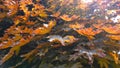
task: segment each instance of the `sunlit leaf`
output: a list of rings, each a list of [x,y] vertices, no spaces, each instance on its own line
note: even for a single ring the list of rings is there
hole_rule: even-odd
[[[107,35],[108,38],[115,40],[120,40],[120,35]]]
[[[93,28],[91,26],[90,28],[78,29],[74,30],[76,31],[80,34],[84,36],[88,37],[88,39],[94,39],[94,36],[97,34],[101,33],[103,31],[99,30],[93,30]]]
[[[32,37],[30,37],[26,39],[22,38],[19,40],[19,44],[16,45],[19,46],[23,46],[31,41]]]
[[[68,35],[63,38],[65,43],[68,44],[70,44],[78,40],[78,39],[73,36]]]
[[[118,26],[113,26],[109,25],[111,26],[103,26],[102,29],[108,33],[113,34],[120,34],[120,31],[119,33],[120,29],[120,28],[116,27]]]
[[[51,15],[54,17],[59,17],[61,13],[59,11],[53,14]]]
[[[49,22],[48,26],[38,27],[40,28],[35,29],[33,33],[42,35],[43,34],[49,33],[54,26],[56,25],[56,21],[49,21]]]
[[[23,37],[21,35],[17,34],[16,34],[14,39],[12,40],[17,41],[19,40]]]
[[[8,14],[9,16],[13,15],[17,13],[18,7],[19,5],[17,0],[6,0],[4,1],[5,7],[6,5],[9,10]]]
[[[45,18],[48,16],[45,12],[40,12],[39,16]]]
[[[14,46],[16,47],[11,48],[9,52],[7,53],[9,54],[7,54],[2,58],[1,63],[2,64],[11,58],[14,54],[15,51],[17,56],[18,55],[20,48],[19,46]]]
[[[33,31],[33,29],[29,28],[25,27],[27,28],[24,28],[24,30],[21,30],[21,33],[26,33],[31,34]]]
[[[115,52],[116,53],[112,52],[109,52],[109,53],[113,58],[116,64],[118,64],[119,59],[119,55]]]
[[[3,41],[2,46],[1,44],[0,49],[4,49],[10,47],[11,47],[11,45],[15,42],[13,40],[9,40],[7,41]]]
[[[74,15],[70,17],[69,15],[63,14],[65,15],[60,16],[60,18],[66,21],[72,21],[78,18],[80,16]]]
[[[77,22],[74,24],[69,24],[69,27],[73,29],[79,29],[84,27],[84,24],[80,24]]]
[[[28,25],[33,25],[37,22],[29,21],[25,23]]]

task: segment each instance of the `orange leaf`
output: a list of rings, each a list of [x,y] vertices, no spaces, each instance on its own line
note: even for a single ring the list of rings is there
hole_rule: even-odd
[[[9,40],[5,42],[4,40],[0,47],[0,49],[4,49],[10,47],[11,47],[11,45],[15,42],[13,40]]]
[[[41,17],[46,18],[48,16],[46,12],[45,11],[41,11],[39,15]]]
[[[51,16],[55,17],[58,17],[60,14],[59,10],[58,12],[55,13]]]
[[[19,5],[17,0],[6,0],[4,1],[5,7],[6,5],[9,10],[8,14],[9,16],[13,15],[17,13],[18,7]]]
[[[33,29],[25,27],[24,30],[21,30],[21,33],[27,33],[31,34],[33,30]]]
[[[68,44],[74,43],[74,42],[78,40],[78,39],[73,36],[69,35],[68,35],[63,38],[65,43]]]
[[[12,40],[16,41],[20,40],[22,37],[20,34],[15,34],[15,38]]]
[[[49,24],[46,26],[40,27],[34,30],[33,33],[36,34],[41,34],[39,35],[45,34],[50,32],[52,28],[56,25],[56,21],[49,21]]]
[[[11,58],[14,54],[15,51],[17,55],[18,54],[20,49],[19,50],[20,46],[16,46],[12,48],[11,48],[9,52],[7,53],[9,54],[7,54],[2,58],[1,63],[2,64]]]
[[[25,23],[28,25],[34,25],[36,23],[32,21],[29,21]]]
[[[114,53],[112,52],[108,53],[112,56],[116,64],[118,64],[119,60],[119,56],[115,51]]]
[[[72,21],[78,18],[80,16],[74,15],[70,17],[68,15],[64,14],[65,15],[60,16],[60,18],[66,21]]]
[[[93,35],[94,37],[95,35],[100,33],[102,31],[100,30],[93,30],[93,28],[89,27],[91,28],[87,28],[75,30],[76,31],[80,34],[85,36],[89,38],[87,39],[94,39]]]
[[[73,29],[79,29],[84,27],[84,24],[80,24],[76,22],[75,24],[70,24],[69,27]]]
[[[120,40],[120,35],[105,35],[109,38],[115,40]]]
[[[103,26],[102,29],[108,33],[113,34],[120,34],[120,28],[116,26],[110,26],[112,25],[108,26]]]

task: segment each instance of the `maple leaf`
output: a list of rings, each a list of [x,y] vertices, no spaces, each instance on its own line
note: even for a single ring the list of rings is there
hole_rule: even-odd
[[[119,60],[119,56],[114,50],[113,52],[109,52],[109,53],[113,58],[116,64],[118,64]]]
[[[59,17],[61,13],[58,11],[55,13],[51,15],[54,17]]]
[[[1,44],[0,49],[7,49],[5,48],[11,47],[11,46],[14,42],[14,41],[10,39],[7,41],[3,41]]]
[[[56,25],[56,21],[54,20],[50,20],[52,21],[49,21],[48,27],[51,28],[52,28]]]
[[[45,34],[50,32],[52,28],[56,25],[56,21],[49,21],[49,22],[48,26],[46,26],[40,27],[34,30],[33,33],[36,34],[41,34],[39,35]]]
[[[14,24],[17,25],[22,22],[22,23],[27,21],[28,18],[26,14],[25,16],[17,16],[13,18]]]
[[[15,34],[15,37],[12,39],[15,41],[17,41],[21,39],[23,37],[19,34]]]
[[[89,28],[78,29],[74,30],[76,31],[80,34],[84,36],[88,37],[89,41],[90,39],[94,39],[93,35],[94,37],[95,35],[100,33],[101,32],[103,31],[99,30],[93,30],[93,28],[91,27]]]
[[[105,35],[109,38],[115,40],[120,40],[120,35]]]
[[[45,18],[48,16],[46,12],[43,11],[42,13],[41,10],[39,16]]]
[[[66,21],[72,21],[78,18],[80,16],[74,15],[70,17],[68,17],[70,16],[65,14],[61,16],[60,17],[60,18]]]
[[[9,54],[7,54],[2,58],[1,63],[2,64],[6,61],[10,59],[14,54],[15,51],[17,56],[17,54],[18,54],[20,50],[20,46],[16,46],[12,48],[11,48],[9,52],[7,53]]]
[[[98,24],[93,24],[91,25],[98,29],[101,29],[104,24],[105,23],[96,23]]]
[[[34,6],[32,9],[30,13],[31,16],[39,16],[43,18],[46,18],[48,16],[45,10],[45,7],[42,5],[37,3],[32,5]]]
[[[71,21],[71,18],[67,15],[63,14],[65,15],[63,15],[59,17],[66,21]]]
[[[35,24],[37,22],[29,21],[25,23],[27,24],[25,25],[30,25],[30,26]]]
[[[18,0],[5,0],[4,3],[5,7],[6,5],[9,10],[8,14],[9,16],[13,15],[17,13],[19,4],[18,5]]]
[[[102,29],[108,33],[113,34],[120,34],[120,28],[119,28],[116,26],[108,25],[110,26],[104,26],[100,29]]]
[[[33,33],[33,29],[25,27],[22,31],[21,29],[21,33],[25,33],[32,34]]]
[[[28,38],[24,39],[25,38],[21,38],[19,41],[19,45],[18,43],[17,46],[23,46],[31,41],[33,37],[32,36],[28,36]]]
[[[73,29],[80,29],[84,27],[84,24],[80,24],[77,22],[74,23],[76,24],[69,24],[69,27]]]
[[[67,45],[73,43],[79,39],[77,38],[75,38],[75,37],[71,35],[68,35],[63,38],[65,43],[65,45]]]

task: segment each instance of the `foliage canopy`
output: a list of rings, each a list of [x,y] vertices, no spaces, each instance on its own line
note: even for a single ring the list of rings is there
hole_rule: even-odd
[[[120,0],[0,0],[0,46],[1,62],[0,60],[1,67],[6,68],[6,64],[11,61],[16,63],[7,66],[7,67],[16,68],[21,66],[26,63],[29,63],[27,67],[21,67],[24,68],[28,68],[29,66],[32,68],[47,68],[46,65],[50,68],[81,68],[86,66],[86,68],[90,67],[93,68],[109,68],[110,66],[114,68],[119,68],[120,66],[120,12]],[[10,59],[15,59],[14,61]]]

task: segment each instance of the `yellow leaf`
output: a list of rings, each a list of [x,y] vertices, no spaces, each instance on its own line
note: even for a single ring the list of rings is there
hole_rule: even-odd
[[[20,20],[16,20],[15,23],[15,25],[18,25],[20,22]]]
[[[59,17],[59,16],[61,13],[59,11],[55,13],[51,16],[55,17]]]
[[[116,64],[118,64],[119,60],[119,55],[115,52],[109,52],[109,53],[113,58]]]
[[[39,16],[45,18],[48,16],[45,12],[40,12]]]
[[[9,10],[9,12],[7,14],[10,16],[16,14],[18,10],[18,7],[19,5],[17,0],[5,0],[4,3],[5,7],[6,5]]]
[[[36,34],[41,34],[39,35],[45,34],[50,32],[52,28],[56,25],[56,21],[49,21],[49,22],[48,26],[46,26],[40,27],[34,30],[33,33]]]
[[[33,25],[37,22],[29,21],[25,23],[28,25]]]
[[[20,46],[15,46],[14,49],[15,47],[15,51],[16,55],[18,55],[20,50]]]
[[[19,46],[23,46],[29,42],[31,41],[32,37],[26,39],[22,38],[19,40],[19,44],[16,45]]]
[[[120,28],[118,26],[114,26],[110,25],[108,26],[103,26],[102,29],[108,33],[113,34],[120,34]]]
[[[120,40],[120,35],[105,35],[109,38],[115,40]]]
[[[74,15],[70,17],[68,17],[70,16],[65,14],[61,16],[60,17],[60,18],[66,21],[72,21],[78,18],[80,16]]]
[[[79,39],[77,39],[73,36],[67,35],[69,36],[66,36],[63,38],[65,43],[70,44],[76,41],[77,40]]]
[[[50,22],[49,20],[48,28],[51,28],[55,26],[56,25],[56,21],[55,20],[51,20]]]
[[[15,34],[15,38],[12,40],[16,41],[20,40],[22,37],[20,34]]]
[[[80,29],[76,30],[78,29],[74,30],[76,31],[80,34],[84,36],[88,37],[88,39],[94,39],[94,37],[95,35],[100,33],[101,32],[103,31],[99,30],[95,30],[91,27],[89,28]]]
[[[9,40],[5,42],[3,40],[2,46],[1,44],[0,49],[4,49],[10,47],[11,47],[11,45],[15,42],[13,40]]]
[[[2,64],[11,58],[14,54],[15,51],[17,55],[18,55],[20,48],[20,46],[16,46],[12,48],[11,48],[7,55],[6,55],[2,58],[1,63]]]
[[[84,27],[84,24],[80,24],[77,22],[74,23],[76,24],[70,24],[69,27],[73,29],[79,29]]]

